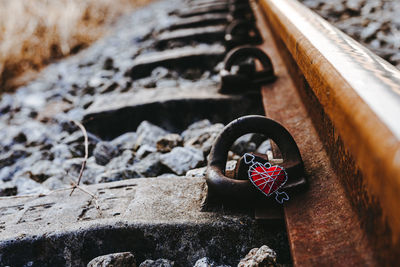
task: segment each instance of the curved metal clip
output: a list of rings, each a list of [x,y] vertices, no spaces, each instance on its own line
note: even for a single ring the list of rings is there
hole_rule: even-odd
[[[262,38],[260,33],[254,22],[245,20],[233,20],[227,27],[225,33],[225,44],[228,50],[241,45],[249,44],[254,45],[262,43]]]
[[[281,187],[287,192],[297,191],[303,189],[307,184],[304,174],[304,168],[302,159],[298,148],[293,138],[290,134],[283,126],[276,122],[263,116],[251,115],[239,118],[228,124],[216,139],[211,150],[206,175],[206,179],[208,187],[207,204],[214,203],[223,203],[227,204],[234,203],[244,203],[258,199],[262,196],[248,178],[238,180],[232,179],[225,176],[225,167],[229,150],[235,140],[244,135],[250,133],[256,133],[263,134],[266,138],[270,138],[279,148],[284,162],[280,164],[285,170],[288,177],[287,182]],[[250,162],[254,161],[254,155],[249,154],[248,158],[243,160]]]
[[[221,71],[221,84],[220,93],[227,93],[231,94],[238,93],[243,93],[249,91],[258,91],[262,85],[273,82],[276,78],[271,60],[261,49],[250,46],[243,46],[232,50],[226,56],[224,60],[224,70]],[[255,59],[259,60],[263,68],[262,70],[256,72]],[[237,71],[233,73],[233,66],[238,66]]]

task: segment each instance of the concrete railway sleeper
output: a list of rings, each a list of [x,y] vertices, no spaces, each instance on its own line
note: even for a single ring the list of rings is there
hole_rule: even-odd
[[[46,70],[57,82],[44,79],[45,89],[29,85],[12,96],[4,96],[0,102],[0,126],[8,125],[1,146],[4,150],[0,162],[0,266],[92,266],[111,259],[139,266],[249,266],[256,261],[259,266],[290,264],[297,266],[353,265],[358,266],[394,265],[398,263],[400,252],[400,159],[400,129],[398,118],[400,111],[400,72],[294,0],[196,0],[157,1],[133,14],[132,25],[147,21],[141,29],[126,30],[126,25],[107,42],[98,44],[102,53],[90,48],[70,61]],[[80,120],[87,131],[88,153],[82,180],[84,185],[70,196],[69,176],[77,175],[84,157],[83,134],[69,119]],[[80,70],[76,76],[82,83],[61,79],[71,65]],[[114,46],[110,53],[120,53],[117,61],[106,55],[110,43],[124,43],[130,47]],[[97,258],[103,254],[130,252]],[[100,74],[96,76],[90,71],[95,68]],[[46,133],[45,139],[35,132]]]

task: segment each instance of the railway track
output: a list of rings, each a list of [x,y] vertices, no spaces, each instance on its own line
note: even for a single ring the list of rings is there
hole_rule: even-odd
[[[188,69],[207,70],[220,79],[214,83],[190,85],[196,89],[180,90],[172,87],[136,92],[122,92],[100,96],[87,108],[83,122],[88,131],[108,141],[128,131],[134,131],[145,120],[180,133],[196,120],[205,119],[226,124],[239,117],[252,114],[264,115],[286,128],[295,142],[294,146],[282,130],[273,123],[261,128],[264,120],[244,118],[229,125],[216,141],[209,157],[206,178],[143,178],[86,186],[97,196],[95,205],[91,195],[78,191],[66,201],[69,191],[61,190],[41,196],[7,197],[0,199],[0,264],[14,266],[29,262],[35,265],[59,265],[82,266],[95,256],[120,251],[139,251],[140,257],[168,255],[174,257],[178,265],[193,265],[195,258],[182,251],[173,251],[178,245],[169,243],[172,239],[183,240],[185,235],[193,242],[216,243],[209,250],[192,243],[190,252],[200,250],[222,262],[224,252],[230,255],[229,264],[236,264],[238,255],[244,253],[231,248],[240,241],[251,247],[261,243],[277,244],[274,232],[287,232],[288,244],[277,249],[295,266],[335,265],[356,266],[394,265],[399,261],[400,243],[400,181],[400,72],[294,0],[263,0],[248,3],[244,1],[184,1],[185,8],[169,13],[177,18],[175,22],[148,35],[142,41],[152,43],[151,52],[136,55],[125,75],[136,81],[148,77],[160,66],[183,73]],[[282,187],[290,194],[290,200],[281,205],[274,204],[252,187],[246,176],[248,168],[243,157],[238,161],[236,172],[223,170],[229,148],[238,135],[255,132],[263,133],[274,141],[269,162],[281,164],[289,171],[288,183]],[[235,237],[226,244],[223,236]],[[214,67],[225,58],[224,67]],[[63,254],[64,248],[69,251],[70,259]],[[164,243],[164,247],[152,243]]]

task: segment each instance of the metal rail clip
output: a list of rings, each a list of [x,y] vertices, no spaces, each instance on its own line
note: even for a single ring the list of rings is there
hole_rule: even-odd
[[[233,20],[228,26],[226,30],[225,37],[225,45],[227,48],[229,50],[235,47],[246,44],[250,44],[254,45],[262,43],[262,38],[260,33],[254,22],[242,20]]]
[[[224,60],[224,69],[220,72],[221,78],[221,86],[219,92],[226,94],[244,93],[250,91],[256,91],[260,90],[261,86],[265,84],[270,83],[276,80],[272,63],[268,55],[258,48],[250,46],[242,46],[230,51],[226,56]],[[257,71],[254,59],[258,59],[263,67],[263,70]],[[237,70],[234,70],[233,66],[237,66]]]
[[[228,124],[223,130],[217,138],[214,143],[209,156],[209,161],[206,174],[206,179],[208,187],[208,193],[206,203],[207,206],[219,203],[226,205],[237,205],[260,203],[270,203],[273,205],[271,198],[267,198],[257,190],[257,188],[251,183],[246,174],[249,167],[244,172],[243,157],[238,164],[238,170],[235,174],[243,177],[230,178],[225,175],[225,170],[229,149],[237,139],[243,135],[250,133],[254,133],[261,134],[275,142],[279,149],[283,160],[279,165],[285,169],[288,179],[281,189],[290,194],[302,190],[306,187],[307,183],[304,173],[304,168],[302,159],[298,148],[293,138],[287,130],[281,125],[275,121],[259,115],[249,115],[237,119]],[[263,163],[268,161],[268,157],[261,155],[254,155],[253,160]]]

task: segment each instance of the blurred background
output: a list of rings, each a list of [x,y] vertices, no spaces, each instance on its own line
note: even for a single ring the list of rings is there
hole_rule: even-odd
[[[79,51],[106,33],[117,18],[135,8],[151,0],[0,0],[0,87],[2,92],[11,90],[31,79],[37,71],[47,64],[54,60]]]
[[[134,8],[151,1],[148,0],[0,0],[0,91],[10,91],[32,79],[37,71],[47,64],[64,56],[78,52],[106,33],[121,14],[130,12]],[[323,17],[385,59],[400,68],[400,1],[370,0],[299,0]]]

